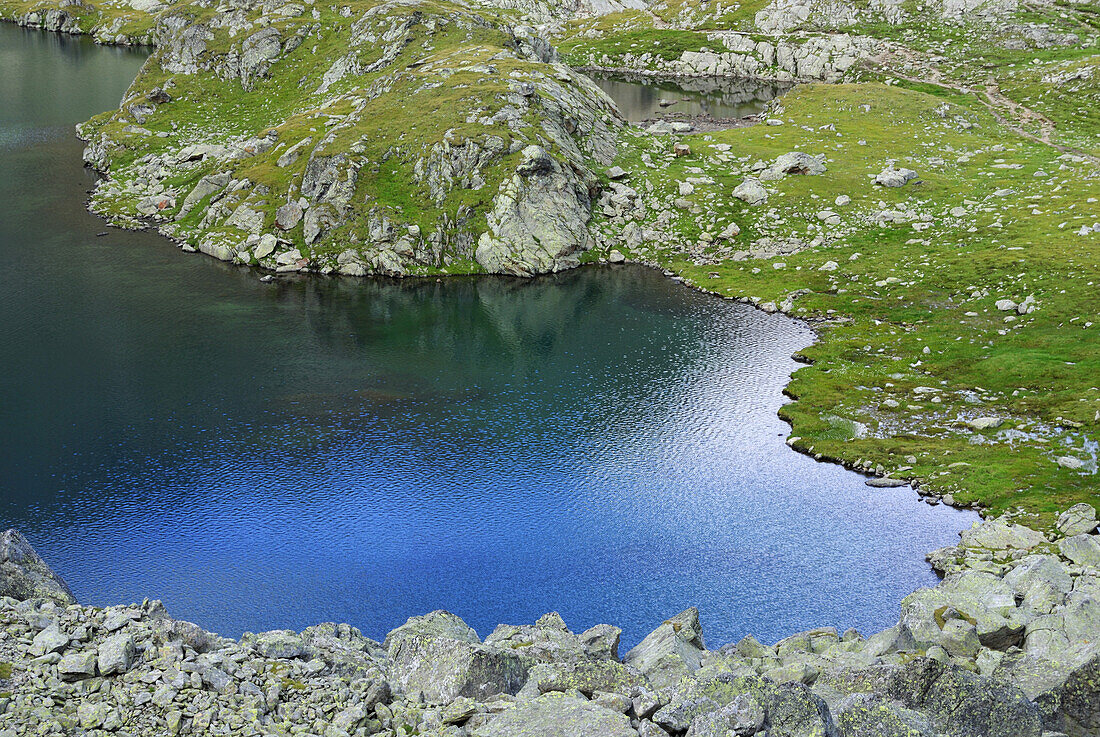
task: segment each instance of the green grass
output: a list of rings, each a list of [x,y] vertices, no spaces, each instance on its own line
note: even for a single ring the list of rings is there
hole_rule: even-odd
[[[653,181],[669,201],[691,166],[707,172],[716,183],[695,188],[702,214],[677,210],[669,227],[675,238],[634,255],[656,261],[717,294],[776,304],[789,300],[792,314],[813,320],[821,340],[802,352],[812,364],[796,372],[787,392],[797,400],[782,408],[800,450],[827,458],[875,466],[920,480],[925,489],[999,512],[1022,506],[1041,523],[1050,523],[1053,513],[1081,499],[1100,506],[1098,476],[1065,469],[1054,458],[1078,453],[1100,436],[1100,288],[1100,238],[1073,235],[1060,223],[1091,224],[1100,211],[1088,198],[1100,198],[1100,184],[1087,168],[1057,159],[1058,152],[1007,133],[973,100],[937,89],[936,94],[871,84],[801,87],[783,99],[787,124],[687,136],[694,155],[676,160],[667,152],[668,142],[637,136],[624,145],[620,165]],[[731,197],[749,163],[796,149],[829,156],[827,174],[765,183],[774,191],[765,207],[752,208]],[[733,260],[714,247],[698,249],[696,240],[702,232],[715,233],[732,220],[743,228],[734,249],[745,249],[760,236],[811,238],[825,235],[823,244],[771,259]],[[919,171],[921,181],[893,191],[873,186],[869,180],[889,159]],[[931,228],[918,232],[909,224],[874,225],[872,214],[905,207],[931,216]],[[1032,294],[1040,309],[1007,324],[993,303],[1004,296],[1019,301]],[[844,233],[832,237],[813,214],[829,207],[842,215]],[[980,414],[1004,417],[1002,428],[977,433],[964,423]],[[918,387],[939,388],[940,402],[912,391]],[[640,161],[645,151],[659,164],[648,172]],[[852,204],[837,208],[832,201],[840,194],[851,196]],[[970,214],[959,220],[947,212],[962,205]],[[840,264],[834,272],[818,270],[828,260]],[[975,124],[969,131],[956,123],[961,117]],[[992,168],[1000,162],[1023,166],[1019,169]],[[1007,187],[1017,191],[1007,198],[994,195]]]
[[[605,37],[593,39],[575,36],[560,43],[558,49],[566,62],[584,66],[592,58],[598,59],[605,55],[611,58],[621,57],[627,54],[640,55],[644,53],[666,60],[678,60],[685,51],[699,51],[716,45],[703,34],[688,30],[651,28],[644,29],[619,31]]]

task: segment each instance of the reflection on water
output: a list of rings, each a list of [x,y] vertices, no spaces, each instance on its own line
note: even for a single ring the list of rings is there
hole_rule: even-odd
[[[764,112],[768,102],[790,90],[790,84],[744,79],[712,78],[657,78],[648,76],[590,71],[589,75],[615,102],[625,117],[633,123],[669,115],[696,116],[703,115],[716,119],[736,119]]]
[[[36,133],[0,151],[0,259],[0,300],[5,318],[0,396],[0,524],[21,527],[85,602],[103,604],[161,597],[173,613],[225,633],[346,620],[376,638],[411,615],[445,607],[487,634],[497,622],[529,622],[554,609],[578,630],[604,620],[622,626],[629,645],[669,615],[697,603],[712,645],[752,632],[766,639],[824,623],[873,629],[891,624],[899,596],[935,579],[922,559],[924,551],[950,543],[974,516],[918,503],[911,491],[868,489],[858,476],[793,453],[782,444],[787,428],[776,416],[793,351],[812,340],[808,329],[784,318],[705,297],[641,268],[586,269],[530,281],[490,278],[409,281],[306,279],[260,283],[255,273],[177,249],[152,235],[104,230],[80,205],[93,176],[81,168],[70,124],[114,104],[142,58],[85,45],[77,55],[59,54],[53,38],[0,27],[0,60],[5,67],[0,134],[21,129]],[[24,71],[38,76],[36,86],[17,83]]]

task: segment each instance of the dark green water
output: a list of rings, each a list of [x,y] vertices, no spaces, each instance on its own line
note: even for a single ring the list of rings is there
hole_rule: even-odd
[[[638,122],[663,117],[690,116],[707,116],[714,119],[736,119],[764,112],[769,101],[789,91],[793,85],[786,83],[767,82],[747,79],[704,78],[658,78],[635,74],[598,72],[593,71],[588,74],[616,103],[627,120]]]
[[[935,580],[922,555],[952,541],[973,516],[920,504],[911,491],[867,489],[861,477],[793,453],[782,444],[787,428],[776,416],[795,350],[812,340],[809,331],[793,321],[705,297],[643,269],[587,269],[531,281],[485,278],[394,281],[285,280],[262,285],[256,273],[180,251],[162,238],[107,229],[81,207],[94,176],[83,168],[71,125],[115,104],[142,61],[138,54],[0,26],[0,296],[5,338],[0,343],[0,525],[20,527],[85,602],[98,605],[161,597],[173,613],[227,634],[335,620],[350,622],[377,638],[412,614],[450,608],[486,635],[498,622],[524,623],[557,609],[576,630],[601,621],[619,624],[629,645],[670,615],[697,603],[712,646],[751,632],[766,640],[823,623],[874,629],[893,623],[901,595]]]

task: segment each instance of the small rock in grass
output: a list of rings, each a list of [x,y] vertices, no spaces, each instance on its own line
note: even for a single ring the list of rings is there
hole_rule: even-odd
[[[734,189],[733,196],[751,205],[759,205],[765,203],[768,197],[767,191],[757,179],[747,178],[739,185]]]
[[[970,420],[967,424],[972,428],[978,431],[996,428],[1002,424],[1003,420],[998,417],[987,416],[985,417],[981,417]]]
[[[891,165],[878,174],[875,179],[874,183],[885,187],[898,188],[903,186],[918,176],[916,172],[908,168],[894,169]]]

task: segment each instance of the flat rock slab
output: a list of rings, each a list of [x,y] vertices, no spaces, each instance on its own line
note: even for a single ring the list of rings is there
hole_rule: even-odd
[[[593,703],[562,694],[554,693],[518,705],[494,718],[485,725],[472,732],[473,737],[635,737],[638,733],[631,727],[629,719],[624,715]]]

